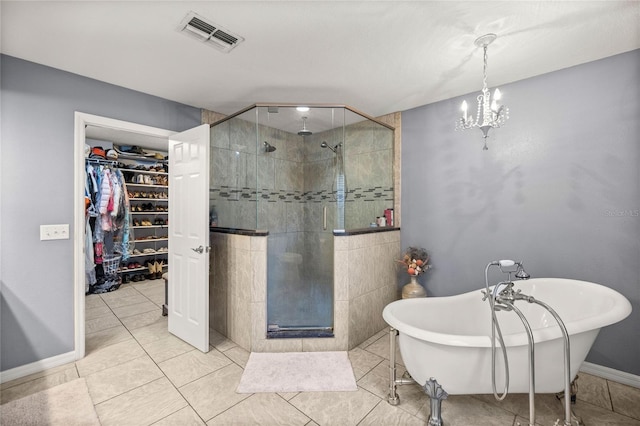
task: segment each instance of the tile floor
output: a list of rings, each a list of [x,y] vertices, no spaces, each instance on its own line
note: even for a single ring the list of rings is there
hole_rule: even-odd
[[[303,425],[425,425],[430,403],[418,385],[399,386],[401,405],[394,407],[385,401],[388,383],[388,334],[384,329],[349,353],[358,385],[357,392],[330,392],[263,394],[235,394],[249,353],[216,332],[211,332],[211,351],[205,355],[167,332],[167,318],[160,315],[164,296],[164,285],[162,279],[128,284],[113,293],[86,296],[86,357],[77,362],[2,384],[0,398],[3,403],[79,378],[85,378],[97,413],[103,425]],[[613,425],[640,426],[640,390],[581,373],[576,412],[588,426]],[[490,395],[455,395],[442,402],[443,418],[448,426],[527,425],[528,395],[510,395],[500,404]],[[540,394],[536,398],[538,425],[553,425],[562,414],[562,406],[553,395]]]

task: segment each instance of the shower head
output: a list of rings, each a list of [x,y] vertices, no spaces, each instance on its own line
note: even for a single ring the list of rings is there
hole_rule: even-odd
[[[339,143],[333,147],[329,146],[326,141],[323,141],[320,146],[323,148],[327,148],[334,152],[335,153],[337,153],[338,148],[342,146],[342,143]]]
[[[336,153],[336,149],[335,149],[328,145],[326,141],[324,141],[321,143],[321,147],[324,148],[328,148],[334,152],[335,153]]]
[[[312,132],[306,128],[306,123],[307,117],[305,116],[302,117],[303,124],[303,128],[298,133],[298,135],[305,136],[313,135],[312,134]]]
[[[270,153],[270,152],[274,152],[276,149],[277,148],[273,146],[266,141],[263,142],[265,148],[265,152]]]

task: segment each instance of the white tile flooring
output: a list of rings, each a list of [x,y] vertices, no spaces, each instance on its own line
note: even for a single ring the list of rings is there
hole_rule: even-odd
[[[340,425],[425,425],[429,412],[429,400],[418,385],[399,386],[401,405],[394,407],[387,403],[389,343],[387,331],[383,330],[349,353],[358,386],[357,392],[311,392],[268,394],[239,394],[235,392],[249,353],[216,332],[211,332],[211,351],[205,355],[167,332],[167,317],[162,317],[160,308],[164,299],[164,284],[161,279],[128,284],[113,293],[86,296],[86,356],[83,360],[3,384],[0,395],[3,403],[79,378],[85,378],[98,416],[103,425]],[[443,418],[447,426],[527,425],[528,395],[510,395],[500,404],[490,395],[455,395],[443,402]],[[603,397],[597,390],[603,380],[589,376],[584,400],[578,392],[578,403],[573,407],[588,425],[617,425],[640,426],[640,415],[637,411],[640,390],[623,385],[621,404],[623,415],[612,411],[613,392],[609,397],[609,405],[599,402]],[[553,395],[536,395],[537,425],[553,425],[562,412],[562,406]],[[597,392],[600,399],[591,396]]]

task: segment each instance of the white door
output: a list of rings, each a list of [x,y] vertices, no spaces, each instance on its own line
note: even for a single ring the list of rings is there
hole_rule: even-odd
[[[210,127],[205,124],[169,137],[169,236],[168,331],[205,353],[209,351],[209,229],[208,225],[209,209],[209,151]]]

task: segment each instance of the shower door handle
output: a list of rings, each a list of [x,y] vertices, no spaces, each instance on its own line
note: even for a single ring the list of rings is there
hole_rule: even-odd
[[[327,208],[325,205],[323,208],[323,230],[327,230]]]

